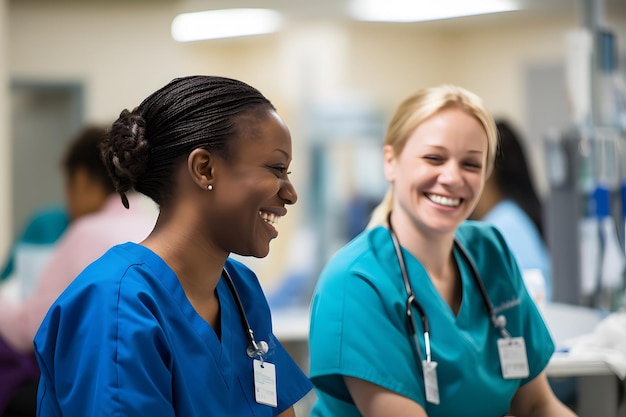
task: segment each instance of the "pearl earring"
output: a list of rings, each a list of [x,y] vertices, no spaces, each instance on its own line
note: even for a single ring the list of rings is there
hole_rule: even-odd
[[[211,191],[212,189],[213,191],[213,185],[209,184],[208,186],[207,184],[207,190]]]

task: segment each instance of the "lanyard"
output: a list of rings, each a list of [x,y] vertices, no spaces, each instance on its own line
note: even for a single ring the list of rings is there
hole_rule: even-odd
[[[394,246],[407,294],[406,311],[410,330],[418,351],[421,357],[421,352],[417,337],[417,330],[413,318],[412,307],[415,307],[419,314],[424,328],[424,334],[426,354],[426,361],[431,362],[430,335],[430,330],[427,317],[424,309],[415,297],[408,275],[405,262],[400,245],[391,223],[391,211],[387,218],[389,230]],[[454,244],[470,267],[473,278],[477,285],[487,312],[494,327],[499,330],[503,337],[509,338],[510,336],[506,329],[506,319],[503,315],[497,316],[488,296],[485,286],[481,279],[476,266],[458,240],[455,237]]]
[[[227,270],[224,267],[222,276],[226,281],[233,296],[236,302],[240,317],[248,339],[248,346],[246,350],[247,355],[251,358],[257,357],[263,362],[263,355],[268,352],[269,348],[267,342],[261,341],[257,343],[254,337],[254,333],[249,323],[241,300],[230,276]]]

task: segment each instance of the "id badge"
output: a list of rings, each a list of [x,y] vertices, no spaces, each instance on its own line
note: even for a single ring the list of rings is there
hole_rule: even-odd
[[[513,338],[502,338],[498,340],[498,348],[502,372],[503,379],[519,379],[529,377],[529,370],[526,351],[525,342],[523,337],[515,337]]]
[[[253,362],[254,374],[255,398],[257,403],[268,405],[273,407],[277,407],[276,380],[275,365],[266,361],[261,361],[256,358]]]
[[[440,403],[438,385],[436,368],[438,363],[434,361],[430,361],[422,360],[422,366],[425,386],[426,400],[430,403],[437,405]]]

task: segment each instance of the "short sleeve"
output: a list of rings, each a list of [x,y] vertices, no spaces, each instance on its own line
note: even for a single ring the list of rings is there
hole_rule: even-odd
[[[256,337],[269,343],[269,351],[265,358],[275,365],[277,390],[277,406],[274,410],[274,416],[281,413],[292,406],[314,388],[309,379],[273,333],[270,309],[256,274],[243,264],[233,259],[229,259],[227,266],[245,308],[247,317]],[[249,392],[253,392],[252,380],[244,382],[251,385],[244,388]]]
[[[524,337],[529,365],[529,376],[521,381],[522,385],[532,380],[542,372],[546,367],[555,350],[555,345],[549,330],[541,314],[524,285],[520,274],[518,277],[520,284],[520,307],[522,315],[520,326],[521,328],[520,334]]]
[[[380,269],[372,268],[379,273],[371,276],[351,270],[336,269],[330,264],[320,278],[312,303],[310,336],[311,358],[311,379],[317,388],[332,396],[345,401],[352,402],[342,377],[349,376],[364,380],[385,388],[423,404],[424,400],[421,369],[412,350],[412,343],[407,332],[404,299],[394,285],[381,286],[380,282],[389,282]]]
[[[274,415],[278,415],[291,407],[313,389],[312,383],[274,335],[272,335],[274,356],[273,360],[276,366],[277,380],[278,405],[275,410]]]
[[[66,417],[81,417],[89,415],[143,415],[174,416],[171,381],[171,375],[168,368],[169,354],[166,338],[153,313],[159,309],[149,304],[154,300],[122,296],[123,292],[99,292],[94,289],[83,292],[80,298],[53,308],[35,341],[38,360],[42,369],[42,380],[40,392],[40,415],[62,415]],[[57,408],[60,414],[50,411]]]

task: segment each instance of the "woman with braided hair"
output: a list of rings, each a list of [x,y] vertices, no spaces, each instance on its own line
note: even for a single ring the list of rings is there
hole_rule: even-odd
[[[293,405],[311,390],[310,382],[272,333],[270,311],[255,273],[228,256],[233,253],[245,256],[266,257],[270,241],[278,236],[276,224],[298,197],[287,175],[292,153],[290,133],[271,102],[253,87],[233,79],[210,76],[192,76],[175,79],[149,96],[133,111],[123,110],[101,145],[102,156],[124,205],[129,206],[125,193],[135,190],[148,196],[159,205],[159,217],[151,234],[139,244],[129,243],[115,246],[81,273],[51,307],[35,339],[35,350],[42,373],[39,389],[39,416],[274,416],[295,416]]]

